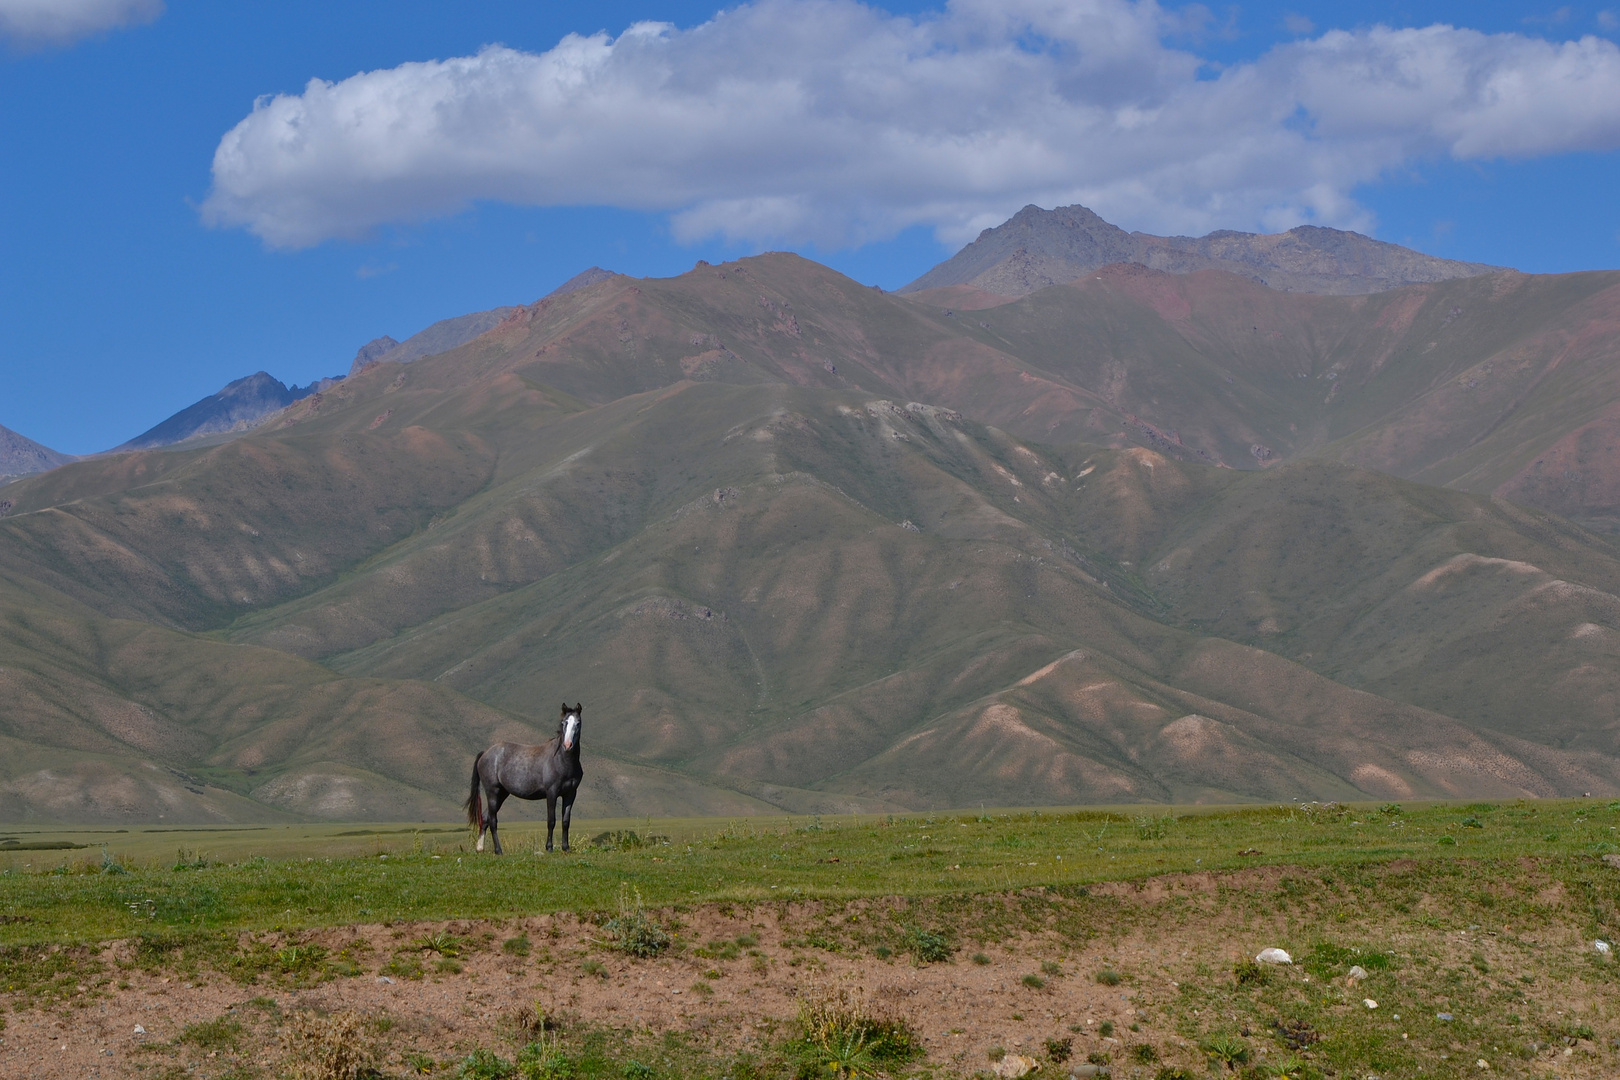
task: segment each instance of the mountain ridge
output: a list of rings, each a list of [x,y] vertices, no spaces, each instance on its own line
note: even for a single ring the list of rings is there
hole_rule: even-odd
[[[0,480],[44,472],[78,459],[74,456],[61,453],[3,426],[0,426]]]
[[[1497,492],[1568,441],[1592,482],[1552,493],[1601,527],[1611,489],[1602,426],[1620,394],[1615,356],[1620,274],[1484,275],[1353,297],[1279,292],[1220,269],[1176,276],[1129,263],[973,312],[872,289],[798,256],[777,252],[655,280],[612,276],[524,305],[463,346],[404,365],[374,365],[301,400],[233,441],[105,456],[17,482],[0,529],[0,741],[0,807],[41,817],[75,812],[61,794],[114,784],[137,814],[171,796],[193,816],[453,815],[471,755],[489,737],[544,738],[560,697],[587,702],[588,812],[659,813],[1315,798],[1519,797],[1620,791],[1620,541]],[[98,802],[99,820],[131,820],[118,803]],[[1447,475],[1445,488],[1397,472]]]
[[[1030,204],[1000,226],[984,230],[973,242],[898,291],[909,294],[953,286],[970,286],[1013,299],[1052,285],[1065,283],[1110,264],[1133,262],[1176,275],[1215,268],[1236,272],[1277,290],[1346,295],[1379,292],[1398,287],[1496,272],[1507,268],[1442,259],[1352,232],[1306,225],[1276,235],[1219,230],[1202,237],[1161,237],[1138,232],[1127,233],[1079,204],[1046,210]]]

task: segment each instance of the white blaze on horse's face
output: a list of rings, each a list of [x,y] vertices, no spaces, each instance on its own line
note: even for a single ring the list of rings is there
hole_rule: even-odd
[[[563,732],[563,748],[567,750],[572,749],[578,732],[580,721],[579,714],[572,712],[565,714]]]

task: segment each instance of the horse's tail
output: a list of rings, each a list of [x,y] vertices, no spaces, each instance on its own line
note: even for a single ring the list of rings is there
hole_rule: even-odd
[[[480,792],[480,779],[478,767],[484,752],[480,752],[475,760],[472,772],[469,798],[464,805],[468,815],[468,823],[482,833],[484,828],[484,822]]]

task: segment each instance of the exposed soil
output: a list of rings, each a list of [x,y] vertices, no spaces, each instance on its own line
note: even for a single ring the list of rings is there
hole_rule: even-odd
[[[408,1075],[414,1053],[447,1065],[482,1046],[510,1058],[527,1038],[522,1026],[537,1008],[567,1032],[595,1026],[650,1047],[670,1031],[718,1055],[761,1050],[790,1033],[802,995],[848,986],[876,1009],[903,1017],[924,1041],[928,1064],[965,1076],[989,1068],[991,1048],[1040,1058],[1047,1039],[1072,1039],[1072,1056],[1061,1077],[1096,1052],[1113,1056],[1115,1077],[1149,1076],[1164,1062],[1204,1070],[1207,1060],[1169,1017],[1178,1006],[1178,978],[1230,983],[1231,965],[1270,943],[1264,918],[1227,912],[1190,923],[1183,899],[1272,880],[1276,868],[1240,875],[1185,875],[1095,888],[1134,908],[1163,911],[1117,938],[1102,933],[1083,946],[1052,936],[1026,934],[980,949],[968,943],[947,963],[918,965],[909,958],[812,949],[799,936],[828,914],[819,904],[697,909],[674,916],[684,947],[655,959],[636,959],[601,946],[602,929],[566,914],[496,922],[465,921],[357,926],[299,934],[295,940],[359,959],[361,974],[294,986],[267,980],[248,986],[211,971],[193,977],[124,967],[118,983],[88,988],[51,1010],[9,1004],[0,1038],[0,1077],[185,1077],[197,1080],[276,1075],[287,1053],[283,1023],[295,1011],[352,1012],[389,1026],[375,1038],[380,1068],[392,1075]],[[1533,1061],[1503,1062],[1495,1075],[1605,1076],[1615,1059],[1602,1033],[1596,1040],[1544,1047]],[[1566,984],[1539,988],[1545,1007],[1597,1015],[1613,1011],[1602,990]],[[243,1025],[238,1047],[210,1050],[179,1039],[186,1027],[224,1017]],[[455,935],[469,949],[455,958],[459,971],[435,971],[438,955],[413,945],[437,933]],[[1495,956],[1502,939],[1488,930],[1453,942],[1459,958]],[[697,955],[696,946],[753,939],[730,960]],[[421,976],[378,973],[396,955],[422,958]],[[1160,1062],[1151,1068],[1130,1064],[1129,1047],[1142,1042],[1155,1046]],[[523,933],[533,945],[527,958],[504,953],[501,943]],[[1251,1040],[1279,1058],[1289,1049],[1257,1030]],[[1582,945],[1573,931],[1544,947],[1568,952]],[[128,964],[130,946],[111,944],[102,959]],[[1122,985],[1104,985],[1094,976],[1106,967],[1126,974]],[[1463,1012],[1479,1003],[1438,999],[1427,1006]],[[1041,973],[1043,962],[1062,966],[1031,987],[1024,977]]]

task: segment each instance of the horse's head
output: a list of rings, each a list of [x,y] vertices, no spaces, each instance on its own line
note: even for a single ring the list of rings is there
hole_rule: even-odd
[[[561,706],[561,716],[559,726],[559,739],[561,748],[565,751],[574,749],[577,744],[581,725],[583,708],[582,704],[577,704],[571,707],[564,702]]]

